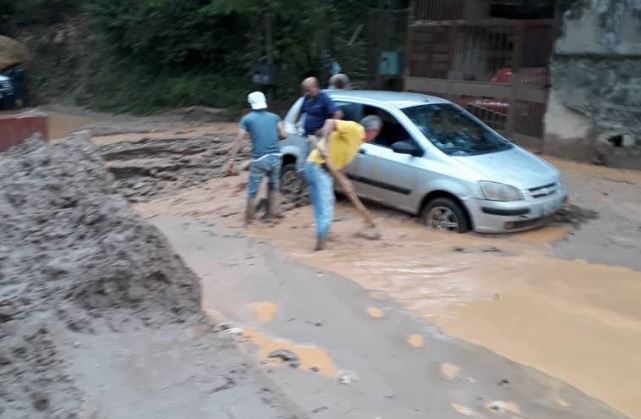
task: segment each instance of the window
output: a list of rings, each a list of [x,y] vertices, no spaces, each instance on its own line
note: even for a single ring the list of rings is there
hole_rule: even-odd
[[[363,105],[357,103],[343,102],[335,102],[335,104],[343,113],[343,120],[350,121],[354,121],[358,122],[362,119]]]
[[[391,115],[387,112],[379,108],[371,106],[364,106],[364,116],[373,115],[380,117],[383,122],[383,124],[380,134],[370,143],[386,147],[391,147],[391,145],[397,142],[412,140],[412,138],[403,126]]]
[[[437,148],[446,154],[454,156],[464,156],[482,154],[505,150],[512,148],[512,144],[497,133],[474,119],[470,114],[451,104],[433,104],[413,107],[403,110],[410,119]]]

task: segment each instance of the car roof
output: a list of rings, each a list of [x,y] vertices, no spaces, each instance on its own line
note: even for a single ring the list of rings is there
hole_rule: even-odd
[[[415,106],[427,104],[442,103],[450,103],[448,100],[438,97],[414,93],[386,91],[364,90],[324,90],[332,99],[337,101],[355,99],[370,101],[383,102],[389,105],[402,109]]]

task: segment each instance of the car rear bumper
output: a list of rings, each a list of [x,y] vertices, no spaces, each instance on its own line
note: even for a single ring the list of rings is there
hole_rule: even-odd
[[[481,199],[471,199],[466,202],[473,222],[475,231],[481,233],[499,233],[523,231],[539,227],[549,222],[553,215],[564,207],[567,200],[567,195],[565,191],[561,191],[546,198],[512,202],[500,202]]]

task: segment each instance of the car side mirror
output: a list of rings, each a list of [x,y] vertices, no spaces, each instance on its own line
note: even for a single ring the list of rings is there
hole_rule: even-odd
[[[400,141],[392,144],[392,149],[395,153],[412,155],[413,156],[422,156],[422,151],[413,141],[409,141]]]

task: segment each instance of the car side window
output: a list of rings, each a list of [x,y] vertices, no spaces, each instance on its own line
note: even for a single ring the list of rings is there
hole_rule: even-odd
[[[391,148],[392,144],[402,141],[414,141],[411,136],[403,126],[399,123],[397,119],[386,111],[373,106],[364,106],[364,116],[373,115],[380,117],[383,122],[383,126],[379,135],[369,144],[374,144],[385,147]]]
[[[350,121],[359,121],[362,119],[363,105],[358,103],[355,103],[338,101],[334,103],[343,113],[343,120]]]

